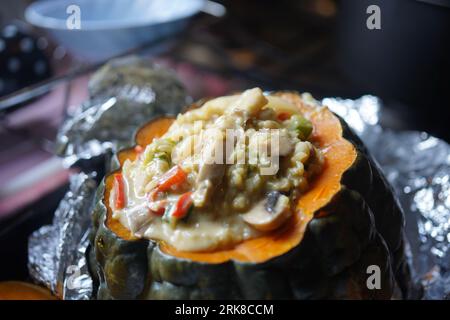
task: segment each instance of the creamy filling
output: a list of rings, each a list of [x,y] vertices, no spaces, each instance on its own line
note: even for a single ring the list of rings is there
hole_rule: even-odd
[[[281,98],[263,95],[260,89],[256,88],[237,96],[223,97],[212,100],[201,107],[178,116],[175,122],[161,138],[155,139],[135,161],[125,161],[118,181],[111,192],[109,202],[114,218],[138,237],[163,241],[182,251],[209,251],[231,247],[240,242],[260,236],[283,225],[291,215],[294,204],[299,195],[308,188],[308,180],[320,171],[323,162],[321,152],[307,139],[313,128],[296,107]],[[229,134],[228,129],[242,134],[232,138],[231,153],[226,153]]]
[[[144,197],[137,195],[133,186],[131,177],[128,175],[123,177],[126,182],[127,196],[127,207],[121,210],[113,209],[113,218],[120,220],[121,224],[129,230],[136,236],[141,238],[161,240],[173,246],[182,251],[205,251],[230,247],[239,242],[259,236],[261,232],[253,228],[243,221],[240,215],[232,214],[220,214],[220,212],[207,212],[197,211],[195,215],[191,215],[186,219],[178,223],[175,228],[170,224],[163,220],[160,216],[153,213],[149,208],[148,200]],[[110,201],[111,208],[114,208],[115,190],[114,188],[110,194]],[[126,164],[131,165],[131,161]]]

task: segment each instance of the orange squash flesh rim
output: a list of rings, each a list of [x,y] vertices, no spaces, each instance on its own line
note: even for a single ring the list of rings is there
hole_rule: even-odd
[[[356,160],[357,152],[354,146],[342,136],[342,126],[337,117],[326,108],[314,111],[316,107],[304,103],[297,94],[289,93],[276,94],[297,106],[313,124],[313,132],[310,139],[324,154],[324,166],[322,172],[315,178],[307,192],[298,199],[297,208],[291,219],[281,228],[258,238],[247,240],[238,244],[233,248],[209,252],[192,252],[180,251],[164,242],[160,241],[159,244],[162,251],[173,256],[200,262],[217,264],[232,260],[247,262],[260,263],[285,253],[299,244],[303,237],[307,224],[313,217],[315,212],[329,203],[332,198],[341,188],[341,177]],[[161,136],[167,131],[174,119],[170,118],[159,118],[150,122],[139,130],[136,139],[137,145],[144,147],[154,139]],[[120,237],[127,240],[136,240],[129,230],[124,227],[118,220],[112,219],[112,212],[109,206],[109,201],[104,200],[107,210],[107,216],[106,223],[108,228]],[[118,156],[121,166],[126,159],[134,160],[138,153],[133,147],[120,152]],[[104,199],[109,199],[109,194],[113,184],[112,174],[106,177]]]
[[[4,282],[0,282],[0,300],[56,300],[58,297],[53,296],[48,289],[29,283],[17,281],[6,281]]]

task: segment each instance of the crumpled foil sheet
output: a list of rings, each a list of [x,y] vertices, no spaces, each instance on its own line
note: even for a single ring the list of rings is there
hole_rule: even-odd
[[[56,143],[56,153],[62,157],[66,166],[79,166],[85,171],[93,170],[92,166],[85,169],[86,165],[81,163],[106,154],[113,153],[123,148],[133,145],[134,134],[137,128],[154,117],[163,114],[176,114],[187,104],[188,99],[184,88],[171,70],[154,64],[150,60],[133,56],[128,56],[123,58],[113,59],[95,73],[91,78],[88,85],[90,98],[69,114],[58,132]]]
[[[179,113],[183,107],[189,103],[189,99],[184,88],[171,70],[157,65],[147,59],[134,56],[128,56],[110,61],[93,74],[88,85],[90,98],[68,115],[58,132],[56,144],[56,153],[63,158],[66,167],[76,167],[86,173],[72,174],[70,189],[60,203],[52,225],[43,227],[32,234],[29,240],[29,270],[33,279],[47,286],[58,296],[64,299],[90,299],[93,295],[93,282],[89,272],[86,256],[89,245],[89,235],[91,220],[91,206],[98,181],[108,169],[109,156],[120,149],[134,145],[134,132],[146,122],[157,116]]]
[[[346,120],[353,129],[362,139],[383,170],[387,178],[393,187],[405,212],[406,224],[406,234],[409,241],[412,256],[413,276],[424,285],[424,299],[450,299],[450,146],[444,141],[429,135],[423,132],[409,131],[398,132],[382,128],[379,123],[379,117],[382,105],[378,98],[371,96],[364,96],[357,100],[348,100],[332,98],[325,99],[321,102]]]
[[[38,229],[30,236],[28,254],[29,259],[28,266],[31,277],[36,281],[45,285],[60,298],[67,299],[90,299],[93,288],[92,280],[89,274],[85,253],[89,243],[88,235],[90,229],[92,202],[97,185],[92,175],[80,173],[70,176],[70,188],[58,206],[52,224]]]
[[[421,132],[397,132],[383,128],[380,124],[380,112],[383,108],[380,100],[372,96],[364,96],[356,100],[347,100],[336,98],[326,98],[321,102],[345,119],[356,133],[360,136],[381,166],[397,194],[404,209],[407,221],[406,232],[410,244],[408,249],[415,279],[424,285],[424,299],[448,299],[450,294],[450,265],[449,260],[450,224],[450,146],[445,142]],[[86,299],[93,298],[92,280],[86,266],[85,254],[88,241],[86,236],[89,230],[90,214],[88,209],[91,204],[95,186],[92,180],[83,173],[72,177],[71,189],[62,201],[56,213],[53,225],[41,228],[31,236],[29,245],[30,273],[34,279],[45,284],[66,299]],[[79,271],[74,278],[69,279],[67,266]]]

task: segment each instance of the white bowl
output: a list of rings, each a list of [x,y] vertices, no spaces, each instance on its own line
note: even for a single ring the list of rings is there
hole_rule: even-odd
[[[45,29],[57,42],[66,48],[77,57],[93,61],[104,60],[133,48],[165,38],[180,32],[185,28],[190,18],[200,11],[205,5],[205,0],[58,0],[34,1],[25,11],[25,17],[28,22],[37,27]],[[70,5],[77,5],[80,9],[80,29],[69,29],[66,22],[72,13],[65,12]]]

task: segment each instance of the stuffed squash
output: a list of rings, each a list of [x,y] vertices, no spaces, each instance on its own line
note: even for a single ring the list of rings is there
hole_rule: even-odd
[[[390,298],[396,285],[407,295],[410,278],[403,253],[403,215],[385,179],[366,153],[360,142],[339,118],[309,96],[283,92],[264,95],[260,89],[254,88],[237,95],[217,98],[192,107],[175,119],[161,118],[152,121],[139,130],[136,137],[137,147],[121,151],[117,156],[118,169],[107,176],[98,190],[93,219],[91,266],[99,285],[97,298],[136,299],[183,299],[342,298]],[[373,291],[367,284],[367,267],[377,265],[381,273],[381,286]]]

